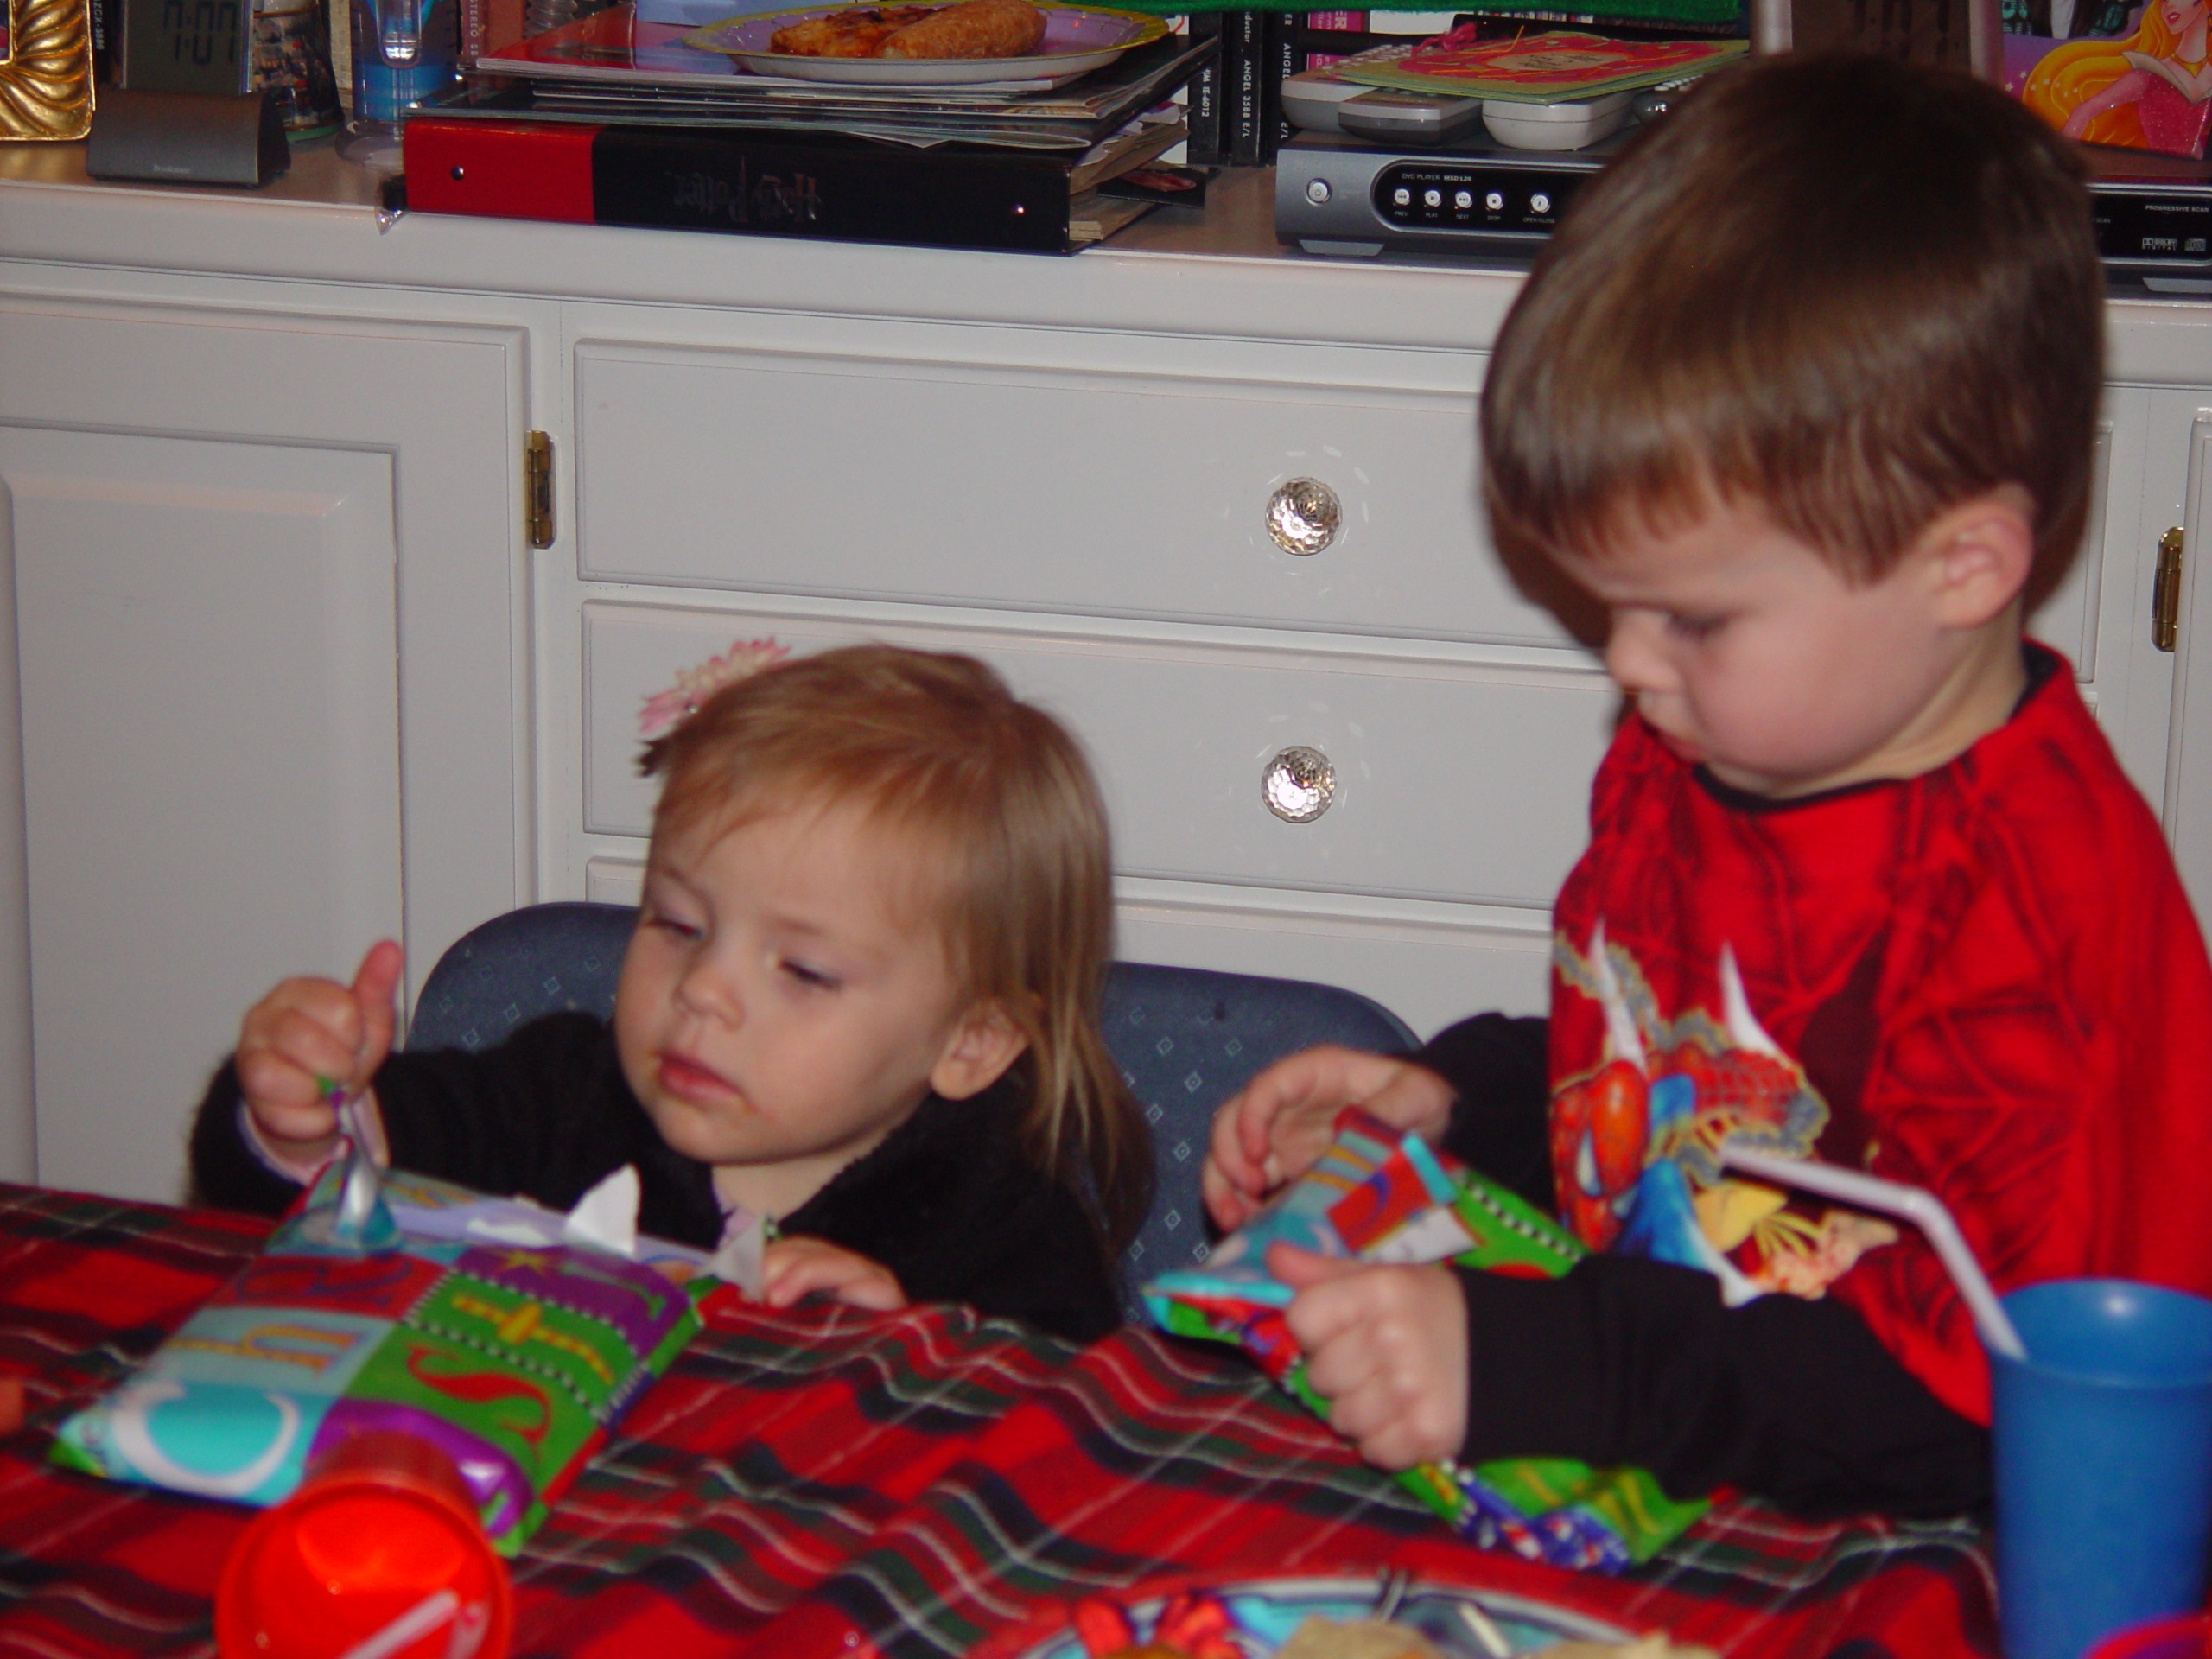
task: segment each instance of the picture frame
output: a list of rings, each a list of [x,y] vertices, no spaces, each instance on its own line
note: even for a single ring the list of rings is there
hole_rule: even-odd
[[[8,52],[0,60],[0,141],[67,142],[83,138],[90,129],[94,101],[93,57],[88,0],[7,0]]]

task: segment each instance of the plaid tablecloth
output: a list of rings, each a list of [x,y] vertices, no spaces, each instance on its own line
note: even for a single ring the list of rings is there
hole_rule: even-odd
[[[757,1654],[785,1659],[877,1653],[896,1659],[1017,1650],[1085,1592],[1274,1575],[1411,1568],[1419,1578],[1504,1589],[1744,1656],[1995,1655],[1991,1574],[1979,1534],[1965,1523],[1803,1525],[1752,1504],[1726,1505],[1648,1567],[1620,1580],[1580,1575],[1470,1549],[1229,1352],[1126,1330],[1086,1351],[944,1307],[884,1316],[811,1305],[785,1314],[741,1307],[719,1318],[630,1416],[516,1562],[516,1655],[637,1659]],[[24,1378],[29,1421],[0,1444],[0,1655],[208,1654],[212,1586],[250,1511],[109,1484],[50,1466],[44,1457],[58,1418],[123,1375],[254,1250],[266,1229],[251,1220],[0,1185],[0,1373]]]

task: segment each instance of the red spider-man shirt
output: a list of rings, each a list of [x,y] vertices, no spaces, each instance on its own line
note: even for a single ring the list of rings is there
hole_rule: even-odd
[[[1713,1155],[1723,1141],[1827,1160],[1935,1191],[2000,1290],[2069,1275],[2124,1276],[2212,1295],[2212,966],[2157,821],[2122,772],[2056,654],[2030,645],[2031,689],[2009,723],[1932,773],[1777,803],[1736,792],[1673,756],[1637,718],[1627,720],[1597,777],[1592,844],[1560,895],[1552,1022],[1553,1164],[1564,1216],[1594,1245],[1713,1269],[1732,1303],[1770,1290],[1831,1297],[1855,1310],[1883,1346],[1953,1411],[1988,1421],[1988,1372],[1970,1319],[1938,1259],[1912,1228],[1781,1196],[1721,1174]]]

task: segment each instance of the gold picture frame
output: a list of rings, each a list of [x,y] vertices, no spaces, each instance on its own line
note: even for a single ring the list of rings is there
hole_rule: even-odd
[[[88,0],[6,0],[9,52],[0,61],[0,140],[71,141],[85,137],[90,128],[93,107],[93,67]]]

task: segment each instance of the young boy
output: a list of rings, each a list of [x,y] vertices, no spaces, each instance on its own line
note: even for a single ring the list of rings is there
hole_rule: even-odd
[[[2101,372],[2103,288],[2079,165],[2061,139],[1991,86],[1870,59],[1777,60],[1726,73],[1581,194],[1503,329],[1483,398],[1482,442],[1494,537],[1510,565],[1562,574],[1610,615],[1605,664],[1630,707],[1594,785],[1592,842],[1558,900],[1549,1027],[1489,1016],[1448,1031],[1409,1061],[1324,1049],[1281,1063],[1221,1110],[1206,1175],[1215,1217],[1231,1226],[1326,1140],[1333,1111],[1353,1100],[1549,1198],[1595,1254],[1557,1281],[1349,1265],[1281,1250],[1273,1264],[1301,1289],[1289,1317],[1336,1424],[1379,1464],[1543,1453],[1648,1466],[1678,1496],[1734,1486],[1810,1511],[1955,1512],[1987,1498],[1988,1371],[1965,1307],[1916,1230],[1729,1175],[1723,1145],[1826,1160],[1936,1191],[2000,1291],[2055,1277],[2116,1274],[2211,1294],[2212,968],[2158,828],[2085,709],[2067,664],[2022,632],[2082,537]]]

